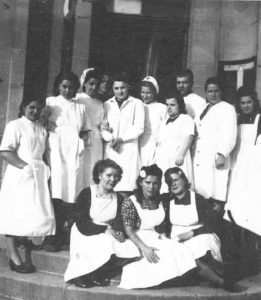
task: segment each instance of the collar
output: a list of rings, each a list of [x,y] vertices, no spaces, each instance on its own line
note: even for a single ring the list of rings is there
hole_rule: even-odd
[[[180,115],[180,114],[173,117],[169,117],[166,122],[166,126],[168,123],[173,123]]]
[[[190,205],[191,203],[191,198],[190,191],[188,190],[184,197],[182,199],[178,199],[175,195],[172,195],[171,200],[173,199],[176,205]]]
[[[252,112],[251,114],[247,114],[247,115],[240,114],[238,117],[238,124],[253,124],[255,121],[255,117],[256,119],[257,112]]]

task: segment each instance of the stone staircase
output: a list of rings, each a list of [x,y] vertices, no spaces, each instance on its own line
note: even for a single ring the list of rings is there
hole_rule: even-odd
[[[261,300],[261,274],[252,277],[242,281],[241,284],[248,287],[247,291],[241,294],[234,294],[218,289],[212,288],[207,285],[202,283],[200,286],[196,286],[169,288],[138,290],[125,290],[117,288],[119,278],[113,279],[111,286],[102,288],[98,287],[87,289],[76,288],[74,285],[64,283],[63,278],[63,274],[68,263],[69,253],[66,251],[55,253],[47,253],[43,251],[32,251],[32,259],[37,268],[37,272],[33,274],[21,274],[11,271],[8,266],[8,260],[6,256],[5,250],[0,242],[0,300],[87,300],[146,300],[151,299],[155,300],[159,299],[170,300],[191,300],[199,299],[224,300],[228,299],[245,300]]]

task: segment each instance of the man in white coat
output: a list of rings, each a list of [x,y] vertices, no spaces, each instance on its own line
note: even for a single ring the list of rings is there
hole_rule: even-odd
[[[192,91],[193,83],[193,74],[191,70],[190,69],[186,69],[179,72],[176,77],[176,87],[177,89],[181,94],[183,96],[186,107],[187,114],[190,115],[193,119],[202,112],[206,104],[206,103],[205,99],[204,99]]]
[[[217,78],[209,78],[206,82],[205,86],[206,98],[208,103],[200,116],[196,116],[195,120],[197,132],[195,142],[193,163],[195,184],[196,192],[202,195],[206,198],[214,198],[220,205],[222,209],[226,200],[228,178],[230,167],[230,154],[235,146],[237,134],[237,124],[236,113],[234,107],[221,99],[221,90]]]
[[[126,196],[136,188],[136,180],[138,176],[140,167],[140,159],[138,143],[138,139],[144,130],[144,121],[145,117],[144,108],[142,101],[129,95],[129,88],[130,88],[128,75],[124,72],[115,75],[113,82],[113,91],[115,96],[105,102],[104,106],[108,125],[106,136],[103,129],[103,138],[106,142],[105,147],[105,157],[113,160],[121,166],[123,170],[122,178],[115,188],[115,190],[122,192],[123,196]]]

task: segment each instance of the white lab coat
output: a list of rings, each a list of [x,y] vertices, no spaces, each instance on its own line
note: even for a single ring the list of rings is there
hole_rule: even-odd
[[[186,108],[187,114],[191,116],[193,119],[197,116],[199,116],[206,105],[206,100],[198,95],[194,93],[191,93],[186,96],[184,96],[184,100]]]
[[[144,104],[145,112],[145,125],[143,134],[140,136],[139,141],[141,161],[141,166],[147,166],[151,165],[155,163],[155,155],[156,145],[158,133],[161,123],[165,119],[166,113],[166,107],[163,103],[153,102],[149,104]]]
[[[145,117],[144,108],[142,101],[129,95],[128,99],[123,102],[120,108],[119,107],[115,97],[112,98],[106,101],[104,105],[106,115],[109,125],[112,129],[111,139],[119,138],[123,139],[123,143],[115,151],[110,145],[110,141],[107,140],[105,147],[105,157],[113,160],[121,166],[123,170],[123,175],[121,180],[114,189],[117,191],[132,191],[136,186],[136,181],[140,167],[140,160],[138,140],[139,136],[144,132],[144,121]]]
[[[237,119],[235,110],[233,106],[223,101],[221,101],[213,106],[207,113],[201,121],[199,115],[195,119],[197,134],[194,146],[194,157],[193,161],[195,188],[196,192],[207,198],[211,197],[217,200],[226,201],[228,177],[230,168],[230,154],[235,146],[237,133]],[[225,155],[225,166],[220,170],[215,167],[215,159],[218,153]]]
[[[73,100],[67,100],[61,96],[51,97],[46,99],[47,106],[51,113],[48,120],[49,140],[48,157],[51,168],[51,185],[52,197],[62,199],[63,201],[72,203],[75,202],[77,196],[83,187],[83,159],[84,141],[79,136],[80,132],[83,131],[91,130],[91,126],[86,109],[85,105]]]
[[[104,118],[104,106],[103,102],[97,99],[92,98],[85,93],[80,93],[76,95],[76,99],[81,103],[85,104],[87,109],[88,117],[91,123],[92,130],[90,133],[90,144],[86,145],[83,153],[83,188],[90,186],[90,184],[93,184],[92,175],[92,171],[94,166],[97,161],[103,159],[103,141],[100,132],[100,126]]]

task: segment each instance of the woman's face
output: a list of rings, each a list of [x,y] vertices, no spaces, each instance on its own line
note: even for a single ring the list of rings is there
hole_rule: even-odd
[[[70,81],[66,79],[62,80],[58,87],[60,95],[64,97],[64,98],[68,100],[72,99],[75,95],[75,88],[71,82],[71,81]]]
[[[153,175],[149,175],[143,179],[140,184],[142,189],[143,194],[145,198],[151,198],[157,195],[159,192],[161,185],[161,183],[158,177]]]
[[[218,103],[222,100],[221,97],[221,91],[218,85],[216,84],[209,84],[207,87],[206,92],[206,96],[207,102],[211,104],[212,105],[214,105]]]
[[[87,82],[84,83],[85,91],[85,92],[88,96],[92,96],[94,92],[96,89],[98,82],[98,80],[94,78],[90,78]]]
[[[103,172],[99,174],[99,181],[100,179],[99,185],[104,189],[107,191],[112,191],[120,179],[120,175],[118,170],[113,168],[106,168]]]
[[[146,86],[141,86],[141,97],[142,101],[146,104],[148,104],[154,101],[154,96],[153,92],[150,87]]]
[[[252,96],[244,96],[242,97],[241,97],[239,101],[239,105],[240,109],[243,114],[251,114],[253,112],[254,108],[254,102],[252,98],[250,97]]]
[[[113,90],[114,94],[118,101],[123,101],[127,99],[128,98],[129,86],[128,84],[122,81],[114,81],[113,86]]]
[[[167,112],[170,118],[171,117],[175,117],[175,116],[179,115],[180,111],[179,110],[179,106],[177,100],[175,98],[171,98],[166,100]]]
[[[39,119],[41,111],[41,107],[42,108],[39,102],[35,101],[33,101],[24,107],[24,115],[27,119],[31,121],[35,121]]]
[[[103,77],[99,87],[99,91],[101,94],[105,94],[109,92],[110,84],[110,79],[108,75],[103,75]]]
[[[182,195],[186,190],[186,183],[183,178],[179,175],[175,173],[171,174],[170,173],[170,178],[171,184],[170,182],[169,188],[170,192],[175,195]]]

